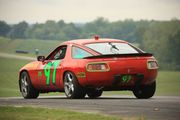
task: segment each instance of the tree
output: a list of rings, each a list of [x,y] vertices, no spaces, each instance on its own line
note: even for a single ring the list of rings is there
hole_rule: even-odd
[[[10,27],[6,22],[2,21],[0,21],[0,36],[4,36],[3,37],[7,36],[8,32],[10,31]]]
[[[154,21],[150,23],[148,28],[145,32],[143,38],[145,39],[142,41],[142,45],[147,52],[155,53],[154,54],[155,56],[159,62],[160,66],[161,69],[165,69],[178,70],[180,69],[180,62],[179,64],[180,57],[179,59],[180,53],[178,52],[180,49],[180,21],[172,21],[156,22]]]
[[[102,17],[100,17],[95,20],[91,22],[85,24],[83,28],[82,29],[83,38],[85,36],[87,38],[92,37],[93,35],[97,35],[95,34],[102,36],[100,37],[105,37],[109,36],[107,35],[108,33],[106,32],[109,24],[109,21]]]
[[[14,25],[9,33],[10,38],[14,39],[15,38],[26,38],[26,31],[28,27],[28,23],[27,23],[24,21],[19,23],[15,25]]]

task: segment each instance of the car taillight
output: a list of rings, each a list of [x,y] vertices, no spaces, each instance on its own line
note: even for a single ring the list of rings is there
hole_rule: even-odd
[[[158,67],[157,61],[155,60],[148,60],[147,63],[147,68],[150,69],[157,69]]]
[[[102,63],[100,62],[94,62],[92,63],[88,63],[86,66],[87,71],[92,72],[102,72],[109,71],[109,69],[110,69],[108,64],[103,62]]]

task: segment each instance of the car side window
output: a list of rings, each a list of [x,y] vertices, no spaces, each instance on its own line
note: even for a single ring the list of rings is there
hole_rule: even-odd
[[[60,48],[56,54],[54,56],[54,60],[63,59],[64,59],[66,52],[66,47],[61,47],[63,48]]]
[[[62,46],[60,47],[59,47],[52,52],[47,58],[47,60],[55,60],[64,59],[64,58],[66,54],[66,52],[67,46]]]
[[[81,59],[85,57],[92,56],[92,54],[78,47],[74,46],[72,48],[72,58],[77,59]]]

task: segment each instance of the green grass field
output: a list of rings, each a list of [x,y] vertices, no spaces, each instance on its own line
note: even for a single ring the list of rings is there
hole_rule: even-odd
[[[18,96],[20,95],[18,87],[18,72],[20,68],[24,65],[30,61],[23,60],[13,59],[8,58],[4,58],[0,57],[0,68],[1,66],[0,73],[0,96]]]
[[[41,108],[25,107],[4,107],[0,106],[0,120],[124,120],[122,119],[117,117],[107,116],[97,114],[93,114],[78,112],[64,110],[56,109]],[[144,120],[144,118],[132,118],[132,120]]]
[[[31,56],[35,55],[35,49],[39,49],[39,54],[44,55],[46,55],[61,43],[65,41],[48,40],[43,40],[29,39],[25,40],[19,39],[11,40],[7,38],[4,38],[0,37],[0,52],[11,53],[15,53],[16,50],[28,51],[30,55]]]
[[[180,96],[180,71],[160,71],[157,79],[157,95],[164,95],[177,96],[175,95]]]
[[[1,66],[0,73],[0,94],[1,97],[10,96],[20,96],[19,90],[18,87],[18,72],[20,68],[24,65],[30,61],[24,60],[12,59],[8,58],[4,58],[0,57],[0,68]],[[159,74],[157,80],[157,88],[156,95],[169,95],[173,96],[177,95],[180,96],[180,71],[159,71]],[[115,91],[111,92],[105,92],[104,94],[108,95],[115,94],[121,95],[122,94],[131,94],[131,92]],[[59,95],[59,93],[56,93],[52,95]],[[62,92],[61,94],[63,94]]]

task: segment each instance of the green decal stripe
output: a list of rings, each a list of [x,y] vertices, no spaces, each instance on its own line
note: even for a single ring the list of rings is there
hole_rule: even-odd
[[[59,64],[60,64],[60,60],[56,60],[58,61],[54,61],[53,65],[54,67],[53,75],[52,82],[54,85],[56,81],[55,82],[56,76],[56,70]]]
[[[46,85],[49,85],[50,83],[50,70],[52,63],[53,62],[48,62],[46,66],[44,68],[44,73],[46,77]]]
[[[56,82],[56,70],[61,61],[59,60],[54,61],[52,64],[52,62],[48,62],[44,68],[44,73],[46,77],[46,85],[49,85],[50,83],[50,74],[51,70],[50,72],[52,65],[54,67],[52,79],[52,83],[55,84]]]

